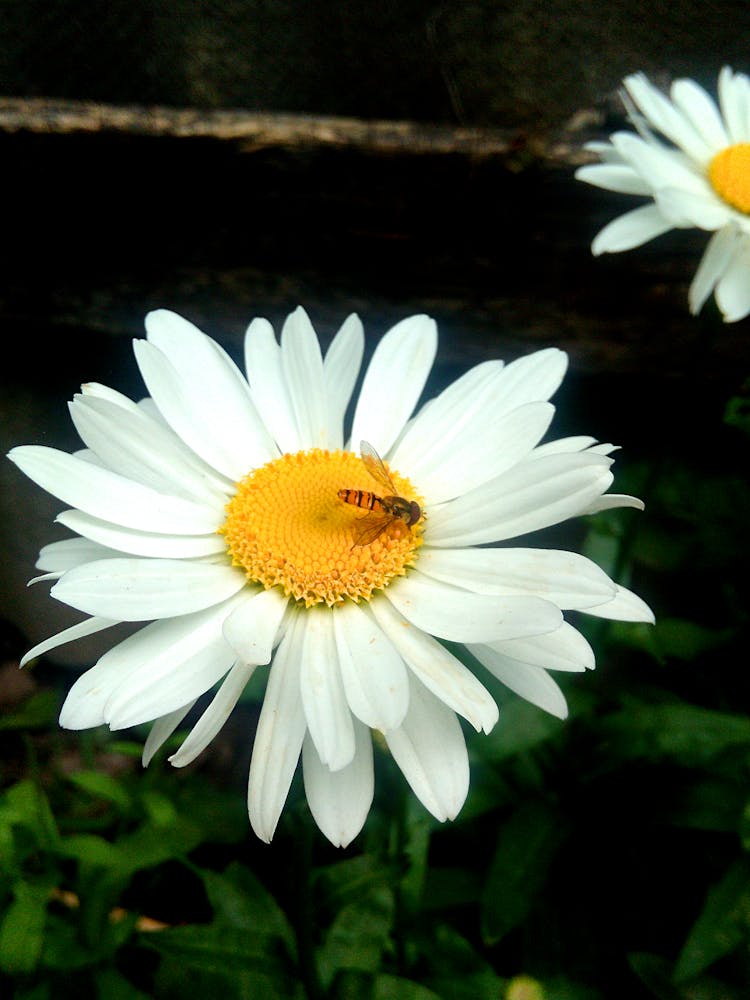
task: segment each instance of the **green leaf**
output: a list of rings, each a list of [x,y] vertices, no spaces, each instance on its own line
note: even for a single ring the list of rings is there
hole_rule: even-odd
[[[670,789],[653,813],[658,823],[664,821],[674,826],[683,826],[701,830],[736,832],[739,820],[742,816],[747,793],[743,774],[733,781],[724,779],[714,773],[704,780],[696,778],[694,771],[686,772],[684,782],[677,778],[672,781]]]
[[[133,803],[130,795],[116,778],[103,772],[90,770],[82,770],[70,774],[66,777],[72,784],[96,798],[103,799],[110,802],[124,812],[128,811]]]
[[[432,866],[427,872],[422,904],[424,912],[436,912],[455,907],[468,905],[477,903],[481,895],[483,883],[478,873],[470,869],[441,867]]]
[[[590,519],[588,530],[582,549],[582,554],[593,561],[610,575],[616,571],[622,544],[622,523],[614,519],[610,512],[601,512]]]
[[[372,852],[343,860],[316,870],[314,881],[314,891],[319,903],[319,908],[331,912],[337,912],[344,906],[359,899],[373,889],[380,887],[390,887],[401,875],[403,871],[394,863],[388,864],[377,858]]]
[[[271,895],[251,871],[238,863],[231,863],[221,875],[211,871],[196,869],[202,879],[217,922],[231,927],[245,929],[261,936],[282,938],[292,955],[295,945],[294,933],[284,913]]]
[[[43,950],[40,963],[44,968],[61,972],[68,972],[93,965],[97,960],[97,955],[81,942],[78,925],[70,920],[52,912],[48,914]]]
[[[750,858],[742,857],[732,864],[719,883],[709,891],[703,910],[693,926],[677,961],[674,975],[677,982],[683,982],[697,976],[714,962],[733,951],[747,939],[750,922]]]
[[[54,1000],[51,991],[51,983],[43,982],[36,985],[25,988],[18,988],[14,994],[14,1000]]]
[[[633,953],[628,956],[628,962],[636,975],[645,984],[658,1000],[681,1000],[683,994],[672,984],[672,963],[659,956],[646,953]]]
[[[691,661],[706,652],[727,643],[735,634],[734,629],[711,629],[683,619],[673,618],[659,619],[652,627],[651,641],[660,659],[674,658],[686,661]]]
[[[60,837],[54,817],[46,796],[38,784],[28,779],[19,782],[6,791],[5,811],[6,818],[12,825],[19,825],[31,832],[35,843],[42,849],[54,852],[59,845]]]
[[[428,978],[429,985],[435,990],[435,995],[446,1000],[496,1000],[506,997],[505,989],[508,982],[491,971],[482,971],[449,975],[444,978],[439,976]]]
[[[184,857],[205,839],[202,828],[190,819],[176,815],[172,824],[166,826],[150,822],[144,823],[133,833],[118,840],[117,847],[121,857],[121,865],[131,874],[175,858]]]
[[[730,426],[735,427],[746,434],[750,434],[750,380],[743,385],[744,395],[738,395],[729,398],[726,405],[723,419],[726,424]]]
[[[489,734],[482,738],[478,751],[484,759],[499,762],[521,753],[530,751],[561,733],[564,724],[559,720],[541,711],[535,706],[519,698],[503,704],[499,722]]]
[[[623,759],[642,758],[650,759],[673,758],[684,764],[705,765],[718,755],[732,748],[750,746],[750,718],[706,709],[683,703],[669,703],[656,705],[636,705],[611,715],[601,723],[601,730],[610,743],[609,750]]]
[[[174,803],[166,796],[156,791],[146,790],[141,797],[141,802],[146,812],[155,825],[159,827],[164,827],[175,824],[178,820],[178,813]]]
[[[400,880],[401,904],[408,913],[417,913],[422,901],[425,880],[428,870],[428,853],[434,824],[434,820],[414,797],[409,796],[406,800],[403,828],[404,841],[402,848],[407,867]]]
[[[15,898],[8,907],[0,923],[0,969],[9,974],[30,973],[36,968],[42,951],[47,904],[49,896],[49,887],[19,881],[13,888]]]
[[[570,979],[565,976],[556,976],[542,981],[543,994],[544,1000],[609,1000],[608,995],[602,993],[595,988]],[[504,1000],[510,1000],[510,998],[504,998]]]
[[[487,944],[495,944],[525,919],[545,881],[548,869],[568,833],[568,824],[558,812],[544,802],[532,800],[523,803],[500,829],[493,858],[488,873],[482,898],[481,915],[482,937]]]
[[[143,744],[130,740],[109,740],[106,745],[106,749],[109,754],[114,754],[131,757],[140,760],[143,753]]]
[[[380,969],[383,955],[388,946],[394,913],[393,893],[386,888],[372,890],[362,899],[345,907],[340,911],[329,930],[319,956],[320,975],[323,982],[329,985],[339,969],[352,969],[373,973]]]
[[[113,968],[103,968],[96,971],[94,979],[98,1000],[148,1000],[148,995],[138,989],[118,971]]]
[[[91,834],[73,834],[62,839],[59,853],[63,856],[77,860],[80,864],[112,870],[124,868],[125,864],[122,855],[118,846],[97,835]]]
[[[294,987],[294,970],[283,950],[268,937],[249,932],[244,928],[235,928],[215,922],[205,925],[194,925],[174,928],[157,933],[141,935],[141,942],[171,960],[177,960],[182,970],[183,985],[193,970],[214,975],[218,978],[243,976],[248,989],[244,996],[290,996]]]
[[[442,1000],[440,995],[412,980],[390,975],[382,974],[375,977],[371,995],[374,1000]]]
[[[454,1000],[494,1000],[505,996],[506,981],[499,977],[485,958],[478,953],[469,941],[448,924],[440,923],[428,928],[432,932],[420,939],[420,963],[425,965],[428,971],[423,977],[426,984],[440,996]]]
[[[0,719],[0,730],[32,729],[49,727],[55,720],[59,711],[59,701],[54,692],[47,690],[42,690],[30,696],[14,711],[3,715]]]
[[[217,783],[202,779],[200,775],[193,773],[190,780],[181,785],[179,794],[174,803],[181,817],[190,817],[190,821],[200,841],[231,843],[244,840],[248,834],[247,800],[233,789],[229,791],[219,787]]]

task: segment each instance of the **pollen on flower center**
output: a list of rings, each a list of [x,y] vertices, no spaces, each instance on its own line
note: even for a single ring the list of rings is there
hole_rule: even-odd
[[[709,180],[716,193],[731,206],[746,214],[750,214],[750,143],[738,143],[723,149],[713,157],[709,166]]]
[[[410,529],[403,520],[391,520],[377,539],[365,545],[357,545],[357,521],[369,512],[342,501],[337,492],[348,489],[383,493],[358,456],[351,452],[316,449],[287,454],[253,471],[238,484],[236,493],[226,506],[227,518],[219,531],[224,535],[233,564],[244,569],[249,580],[269,589],[279,585],[285,594],[309,606],[324,602],[331,607],[347,599],[366,600],[415,563],[419,546],[422,521]],[[392,482],[402,496],[413,499],[415,494],[408,480],[391,471]]]

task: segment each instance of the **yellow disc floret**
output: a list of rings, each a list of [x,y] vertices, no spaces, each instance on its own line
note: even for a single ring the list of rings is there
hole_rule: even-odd
[[[307,607],[324,602],[331,607],[349,598],[355,601],[370,599],[374,591],[385,588],[394,577],[404,575],[408,566],[414,565],[421,540],[422,519],[410,529],[402,520],[391,520],[377,539],[366,545],[357,544],[356,522],[369,512],[341,501],[337,491],[347,489],[383,493],[358,456],[351,452],[316,449],[284,455],[252,472],[239,483],[235,494],[226,507],[227,517],[221,529],[233,564],[243,568],[249,581],[269,589],[276,586]],[[391,471],[392,482],[401,496],[418,500],[409,481]]]
[[[709,166],[709,180],[716,193],[728,204],[743,213],[750,214],[750,143],[738,143],[722,150],[713,157]]]

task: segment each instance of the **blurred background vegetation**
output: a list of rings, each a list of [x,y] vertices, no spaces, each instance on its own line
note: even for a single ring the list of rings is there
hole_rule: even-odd
[[[718,3],[420,2],[356,4],[181,0],[102,4],[0,1],[0,151],[4,194],[0,315],[6,359],[0,371],[0,447],[29,442],[76,448],[65,405],[82,381],[99,380],[136,396],[141,392],[129,346],[150,307],[180,310],[238,356],[244,327],[254,314],[278,321],[301,302],[326,341],[351,309],[361,313],[371,347],[391,322],[424,310],[438,319],[442,347],[429,395],[485,356],[512,357],[549,344],[569,350],[572,370],[559,395],[555,434],[588,433],[619,443],[616,488],[645,498],[646,513],[612,512],[536,535],[532,543],[581,549],[652,604],[655,628],[579,620],[598,653],[595,674],[562,678],[572,716],[562,724],[485,681],[501,703],[501,721],[489,737],[466,733],[473,765],[470,798],[455,823],[439,826],[413,800],[387,755],[378,754],[375,805],[364,831],[346,851],[333,850],[315,830],[297,783],[272,846],[257,843],[247,824],[244,786],[263,685],[257,680],[217,741],[189,769],[173,771],[162,753],[144,773],[139,762],[144,732],[71,734],[56,727],[58,709],[75,676],[99,655],[93,640],[18,672],[24,649],[73,620],[39,588],[25,590],[39,547],[61,535],[50,525],[58,506],[4,463],[0,479],[0,994],[24,999],[181,997],[187,989],[230,997],[516,1000],[740,1000],[750,994],[750,687],[747,670],[749,585],[750,321],[724,327],[711,301],[698,319],[689,318],[685,294],[706,238],[684,231],[630,253],[593,261],[589,240],[626,202],[573,181],[583,142],[623,124],[615,92],[623,74],[642,69],[658,82],[686,73],[712,89],[722,63],[746,72],[750,9],[744,0]]]

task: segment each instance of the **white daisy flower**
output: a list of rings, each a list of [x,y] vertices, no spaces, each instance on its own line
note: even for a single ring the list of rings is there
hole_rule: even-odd
[[[696,315],[713,291],[725,321],[734,322],[750,313],[750,78],[725,66],[718,78],[719,108],[705,91],[691,79],[677,79],[672,85],[669,98],[649,83],[643,74],[630,75],[624,80],[627,104],[632,105],[631,118],[639,133],[615,132],[608,142],[587,143],[587,148],[601,156],[602,163],[578,168],[576,178],[611,191],[649,197],[652,201],[615,219],[599,232],[592,244],[592,253],[618,252],[634,248],[674,228],[697,228],[713,232],[689,290],[689,311]]]
[[[285,322],[279,345],[267,320],[253,320],[245,339],[246,379],[220,346],[181,317],[161,309],[146,318],[147,339],[135,341],[135,355],[150,396],[139,403],[100,384],[85,384],[69,408],[86,450],[72,455],[40,445],[14,448],[9,456],[25,474],[69,506],[57,519],[78,536],[43,548],[38,564],[55,597],[90,617],[32,648],[24,662],[64,643],[123,622],[150,622],[110,650],[74,683],[61,712],[60,725],[77,730],[105,724],[115,730],[153,721],[144,749],[145,765],[206,691],[215,693],[170,762],[179,768],[193,761],[222,727],[255,670],[269,670],[252,756],[248,798],[251,826],[265,842],[274,834],[300,755],[308,804],[320,829],[334,844],[345,845],[360,831],[373,798],[372,730],[378,731],[415,794],[439,821],[457,816],[469,785],[468,756],[458,715],[487,733],[498,719],[498,707],[479,679],[440,640],[465,644],[486,669],[519,695],[563,718],[566,702],[551,673],[594,668],[594,654],[582,635],[562,619],[565,609],[625,620],[653,620],[646,605],[579,554],[520,547],[483,547],[606,507],[643,506],[636,498],[604,493],[612,481],[610,448],[584,436],[539,444],[554,414],[549,398],[563,379],[567,361],[561,350],[542,350],[506,366],[494,360],[476,366],[411,416],[429,375],[438,343],[435,322],[418,315],[397,324],[379,342],[364,377],[348,438],[343,421],[360,368],[365,338],[357,316],[347,318],[324,357],[306,312],[299,308]],[[388,472],[377,469],[377,454],[387,462]]]

